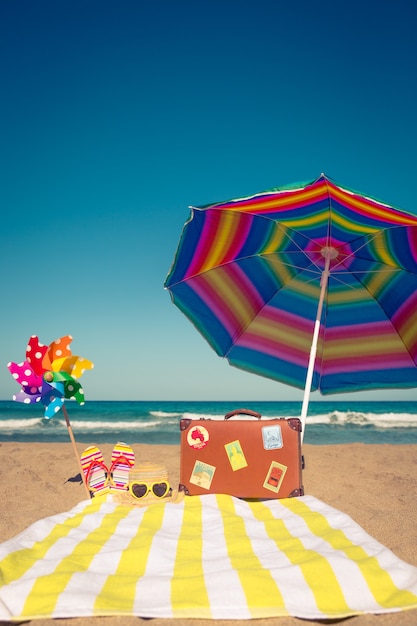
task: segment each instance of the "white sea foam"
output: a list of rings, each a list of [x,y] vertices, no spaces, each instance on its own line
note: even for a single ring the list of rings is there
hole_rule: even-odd
[[[25,420],[17,419],[9,419],[0,421],[0,431],[6,432],[12,430],[16,430],[16,431],[20,429],[25,430],[40,426],[44,420],[41,418],[30,418]]]
[[[131,432],[137,430],[156,428],[167,421],[161,422],[161,420],[133,421],[94,421],[70,420],[72,429],[80,433],[93,432],[115,432],[122,431]],[[0,433],[20,432],[26,432],[43,429],[54,430],[66,429],[66,422],[56,416],[49,420],[42,418],[36,418],[21,420],[16,420],[12,419],[0,421]],[[179,420],[175,420],[173,423],[177,424]]]
[[[380,414],[374,413],[364,413],[352,411],[331,411],[333,412],[307,416],[307,423],[312,424],[350,425],[367,427],[372,426],[379,428],[417,428],[417,414],[403,413],[384,413]]]
[[[94,431],[98,432],[125,431],[131,431],[154,428],[161,425],[161,420],[148,421],[91,421],[91,422],[79,420],[71,421],[71,423],[74,428],[79,432]],[[65,422],[63,422],[64,426]]]

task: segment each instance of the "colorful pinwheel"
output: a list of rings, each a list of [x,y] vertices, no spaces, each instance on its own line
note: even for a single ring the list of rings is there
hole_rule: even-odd
[[[84,404],[84,393],[81,385],[77,380],[85,371],[94,367],[92,362],[79,356],[72,355],[70,348],[72,336],[68,335],[57,339],[48,346],[41,344],[37,336],[33,335],[29,340],[26,352],[26,360],[20,363],[9,362],[7,367],[14,378],[21,386],[21,390],[13,396],[14,401],[30,404],[40,402],[45,406],[44,417],[49,419],[55,415],[63,406],[65,399],[75,399],[80,405]]]
[[[13,397],[14,401],[30,404],[40,402],[45,406],[44,417],[50,419],[62,408],[67,428],[80,471],[81,477],[89,497],[90,493],[84,475],[68,415],[64,403],[64,399],[75,399],[80,405],[84,404],[84,393],[82,387],[77,379],[87,370],[95,367],[92,362],[79,356],[72,355],[70,348],[72,336],[68,335],[57,339],[48,346],[41,344],[38,337],[34,335],[29,340],[26,351],[26,360],[20,363],[9,362],[7,366],[11,374],[21,386],[21,390]]]

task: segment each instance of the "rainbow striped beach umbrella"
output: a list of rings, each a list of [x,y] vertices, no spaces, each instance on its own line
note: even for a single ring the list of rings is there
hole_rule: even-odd
[[[316,390],[324,394],[383,388],[417,387],[417,217],[369,197],[340,186],[322,174],[316,181],[274,189],[246,197],[200,207],[191,207],[191,215],[184,227],[174,261],[165,282],[174,303],[192,322],[218,355],[226,357],[232,366],[305,390],[301,418],[305,422],[310,392]]]

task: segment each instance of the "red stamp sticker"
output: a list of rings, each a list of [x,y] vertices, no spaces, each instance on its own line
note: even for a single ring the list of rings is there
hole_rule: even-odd
[[[205,447],[208,443],[209,439],[209,434],[206,428],[202,426],[194,426],[187,432],[187,441],[190,446],[195,449],[201,449]]]
[[[287,470],[287,466],[274,461],[272,461],[263,485],[263,487],[273,492],[278,493]]]

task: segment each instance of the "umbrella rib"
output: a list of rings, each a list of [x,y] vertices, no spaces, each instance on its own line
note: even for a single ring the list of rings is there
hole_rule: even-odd
[[[362,287],[369,295],[372,300],[378,307],[383,313],[387,323],[390,324],[401,343],[404,347],[405,351],[410,357],[411,361],[415,363],[415,359],[411,353],[409,347],[405,344],[401,335],[396,327],[395,327],[391,318],[386,312],[384,308],[380,302],[369,290],[367,286],[358,279],[358,281]],[[366,273],[374,273],[378,274],[383,271],[392,273],[395,272],[402,272],[401,268],[388,268],[385,270],[374,270],[371,272],[354,272],[353,275],[361,274]],[[353,289],[356,288],[352,285],[348,285],[343,281],[339,281],[340,283]],[[324,310],[327,312],[327,305]],[[334,274],[332,278],[336,278]],[[326,324],[325,329],[326,331]]]
[[[368,234],[366,240],[357,248],[347,255],[337,263],[333,266],[332,271],[339,265],[344,263],[350,259],[357,257],[358,252],[364,248],[368,244],[380,234],[391,230],[393,230],[389,228],[386,228],[378,230],[372,234]],[[408,271],[404,268],[392,265],[386,262],[376,261],[382,266],[386,266],[389,268],[393,268],[393,270],[402,271]],[[361,237],[357,239],[364,239]],[[351,244],[354,242],[350,242]]]
[[[328,199],[328,217],[327,226],[326,245],[329,245],[331,235],[332,217],[332,199],[327,179],[324,175],[324,179],[326,187]],[[330,266],[329,269],[330,271]]]

